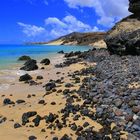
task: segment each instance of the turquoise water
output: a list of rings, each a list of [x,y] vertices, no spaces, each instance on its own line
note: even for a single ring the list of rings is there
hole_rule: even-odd
[[[28,55],[32,57],[34,59],[42,58],[47,57],[49,58],[52,57],[58,53],[56,52],[63,50],[64,52],[77,51],[85,51],[90,49],[90,47],[88,46],[60,46],[38,45],[0,45],[0,69],[10,68],[12,66],[19,63],[22,63],[17,61],[20,56],[24,55]]]

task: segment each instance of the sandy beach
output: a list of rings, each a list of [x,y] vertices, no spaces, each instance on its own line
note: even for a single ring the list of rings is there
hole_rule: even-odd
[[[51,61],[51,65],[45,67],[45,70],[38,70],[33,72],[29,72],[29,74],[34,78],[32,79],[36,81],[36,77],[37,75],[41,75],[45,78],[41,80],[37,80],[37,82],[41,84],[34,86],[30,86],[27,84],[18,81],[20,73],[19,72],[23,74],[25,72],[21,71],[16,72],[18,73],[16,76],[14,72],[10,75],[6,74],[10,78],[4,81],[3,80],[3,84],[8,86],[3,89],[1,85],[0,94],[0,116],[5,117],[6,117],[6,122],[0,125],[0,139],[5,140],[11,139],[12,140],[19,140],[19,138],[22,140],[27,140],[30,135],[35,135],[38,139],[39,140],[51,139],[56,136],[57,137],[61,138],[64,134],[68,134],[69,135],[75,140],[77,136],[75,135],[74,131],[71,130],[69,126],[64,128],[60,130],[53,130],[46,129],[47,127],[45,121],[42,121],[40,125],[37,127],[29,127],[29,126],[34,124],[31,122],[26,126],[22,126],[21,128],[14,129],[14,124],[17,123],[21,124],[22,122],[21,117],[22,119],[22,114],[29,111],[37,111],[37,113],[43,117],[44,116],[50,114],[48,113],[53,113],[58,114],[60,119],[62,114],[60,112],[65,106],[66,101],[66,97],[61,93],[54,92],[49,94],[44,97],[45,91],[43,87],[46,83],[50,81],[51,79],[56,80],[63,77],[64,79],[62,84],[61,86],[56,88],[57,92],[59,89],[64,90],[65,88],[65,84],[68,83],[75,83],[68,76],[68,74],[72,73],[77,70],[79,70],[85,67],[85,65],[80,63],[71,65],[71,66],[64,68],[56,68],[53,66],[57,63],[63,62],[63,54],[62,56]],[[96,122],[92,121],[87,117],[80,117],[80,119],[76,122],[77,126],[82,125],[86,122],[87,122],[91,125],[88,126],[93,126],[96,131],[97,129],[97,131],[102,128],[102,126]],[[20,99],[24,100],[26,102],[21,104],[7,105],[3,105],[3,100],[6,98],[10,98],[11,100],[15,102]],[[74,87],[69,88],[72,90],[76,90],[79,88],[80,84],[74,84]],[[41,99],[45,100],[46,105],[41,105],[37,103],[41,100]],[[72,124],[73,122],[72,118],[73,115],[68,118],[67,123]],[[81,104],[83,103],[82,99],[79,96],[80,101],[75,103],[77,104]],[[55,105],[51,105],[52,101],[53,102],[57,103]],[[45,128],[45,132],[41,132],[43,128],[44,130]],[[32,97],[28,98],[29,94]],[[13,76],[13,81],[11,77]],[[30,121],[32,121],[32,117],[31,119]],[[1,83],[2,85],[2,80]]]
[[[0,139],[5,140],[9,139],[14,140],[35,140],[33,139],[41,140],[70,139],[74,140],[78,139],[82,136],[86,135],[87,138],[89,134],[96,139],[102,140],[103,138],[114,139],[115,136],[123,140],[133,140],[134,136],[128,133],[124,127],[130,124],[127,122],[133,121],[135,122],[138,118],[137,114],[139,110],[138,105],[133,106],[132,100],[125,101],[125,96],[122,94],[128,94],[129,98],[133,98],[133,95],[124,92],[124,90],[130,91],[139,92],[139,84],[138,77],[126,82],[122,78],[126,79],[130,72],[135,70],[131,69],[138,67],[136,57],[126,57],[110,56],[108,52],[104,49],[101,50],[81,52],[72,53],[64,54],[57,55],[52,59],[50,59],[50,65],[44,65],[39,63],[39,60],[37,64],[39,68],[33,71],[28,71],[18,70],[19,68],[15,68],[11,71],[1,71],[0,104]],[[129,105],[134,113],[132,117],[120,106],[124,103]],[[26,75],[27,72],[33,79],[30,81],[20,82],[19,79],[22,75]],[[2,76],[8,77],[2,80]],[[123,83],[125,88],[120,87]],[[111,85],[114,80],[114,87]],[[136,67],[132,67],[132,61],[134,66]],[[116,135],[118,131],[120,135]],[[121,128],[117,127],[121,125]],[[126,69],[126,64],[128,68]],[[114,73],[112,77],[112,72]]]

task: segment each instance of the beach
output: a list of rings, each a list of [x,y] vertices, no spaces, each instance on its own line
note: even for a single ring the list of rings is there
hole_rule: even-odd
[[[56,88],[57,92],[59,89],[64,90],[65,88],[65,84],[68,83],[75,83],[68,76],[69,73],[73,73],[74,71],[79,70],[85,67],[85,65],[80,63],[71,65],[71,66],[64,68],[55,68],[54,65],[58,63],[62,63],[64,60],[63,55],[57,57],[59,58],[56,58],[51,61],[51,65],[45,67],[45,70],[38,70],[34,72],[32,71],[28,73],[34,78],[32,79],[36,81],[36,77],[37,75],[41,75],[45,78],[41,80],[37,80],[37,82],[41,84],[34,86],[36,85],[30,86],[27,84],[18,81],[20,75],[19,73],[23,74],[23,71],[19,71],[15,74],[16,69],[11,75],[14,73],[13,77],[15,77],[16,78],[12,80],[8,80],[12,78],[10,78],[6,81],[3,81],[5,85],[9,85],[3,89],[0,89],[0,116],[5,116],[6,118],[6,122],[0,125],[0,138],[4,140],[11,139],[15,140],[19,140],[19,136],[21,140],[27,140],[30,135],[36,135],[39,140],[51,139],[55,136],[60,138],[61,137],[65,134],[71,135],[74,140],[77,136],[75,134],[70,128],[69,126],[64,128],[61,130],[47,130],[46,128],[47,126],[45,122],[46,121],[42,121],[39,127],[28,127],[31,125],[33,125],[32,122],[26,126],[24,126],[20,128],[15,129],[14,126],[15,123],[22,123],[21,117],[24,112],[33,111],[37,111],[38,114],[42,116],[48,115],[49,113],[53,113],[58,114],[61,119],[61,113],[59,113],[65,106],[66,101],[66,97],[61,93],[54,92],[50,94],[43,97],[45,94],[45,90],[42,85],[44,85],[51,80],[51,79],[56,80],[63,77],[64,78],[64,82],[60,87]],[[83,121],[82,117],[75,123],[78,125],[83,125],[85,121],[86,122],[87,122],[97,131],[102,128],[102,126],[96,122],[92,121],[87,117],[86,116]],[[20,99],[24,100],[25,102],[26,103],[10,105],[7,106],[3,105],[3,101],[5,98],[9,98],[13,101],[15,102]],[[69,89],[73,90],[77,90],[79,88],[80,84],[75,84],[74,86]],[[67,123],[73,124],[71,123],[73,123],[72,117],[73,115],[68,118]],[[46,104],[45,105],[39,104],[38,103],[41,99],[45,100]],[[81,100],[79,100],[78,104],[82,104],[83,100],[79,97],[77,97]],[[53,102],[57,103],[55,105],[51,105],[52,101]],[[41,132],[41,131],[44,127],[45,131],[46,132]],[[28,98],[29,95],[31,95],[31,98]]]
[[[39,140],[52,139],[65,139],[74,140],[86,137],[87,140],[90,136],[92,140],[97,139],[101,140],[104,138],[110,139],[133,140],[137,134],[134,135],[128,130],[138,126],[139,107],[138,103],[140,85],[138,71],[140,67],[138,62],[140,58],[136,56],[127,56],[121,57],[114,55],[110,55],[106,49],[97,49],[81,52],[73,52],[55,55],[50,61],[50,64],[44,65],[37,60],[38,69],[33,71],[28,71],[20,70],[18,66],[10,73],[9,71],[4,71],[6,75],[2,74],[3,76],[10,77],[0,82],[6,86],[0,89],[0,138],[3,140],[11,139],[12,140],[19,140],[19,136],[23,140],[31,140],[35,139]],[[19,81],[20,77],[27,74],[31,76],[32,80]],[[135,72],[134,77],[132,76],[134,70]],[[133,122],[132,126],[129,124]],[[125,103],[125,109],[123,106]],[[131,77],[126,79],[126,77]]]

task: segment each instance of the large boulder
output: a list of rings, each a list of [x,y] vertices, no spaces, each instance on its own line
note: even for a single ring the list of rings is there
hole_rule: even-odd
[[[25,62],[24,66],[19,69],[21,70],[29,71],[36,70],[38,69],[37,62],[36,60],[30,59],[32,60],[27,60],[29,61]]]
[[[130,4],[129,2],[129,11],[135,14],[140,15],[140,0],[129,0]]]
[[[130,16],[122,20],[118,23],[108,32],[106,38],[105,36],[105,41],[107,45],[109,51],[114,54],[125,55],[129,54],[136,55],[140,55],[140,17],[134,14],[135,15],[130,15]]]

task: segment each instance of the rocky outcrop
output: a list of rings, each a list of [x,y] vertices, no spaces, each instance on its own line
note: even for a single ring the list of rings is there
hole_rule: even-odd
[[[108,32],[106,38],[105,36],[105,41],[107,45],[108,50],[112,53],[114,54],[125,55],[129,54],[136,55],[140,55],[140,14],[139,16],[140,8],[140,1],[138,0],[130,0],[130,4],[129,11],[133,12],[134,14],[127,17],[122,20],[118,23]]]
[[[129,7],[129,11],[135,14],[140,15],[140,1],[138,0],[129,0],[130,2]]]

